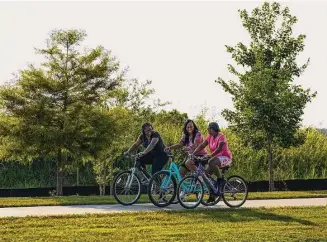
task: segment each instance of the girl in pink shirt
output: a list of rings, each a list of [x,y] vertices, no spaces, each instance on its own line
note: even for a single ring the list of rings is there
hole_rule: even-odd
[[[194,121],[189,119],[184,125],[183,130],[183,134],[180,140],[180,142],[174,145],[170,146],[165,149],[167,152],[174,149],[180,149],[182,148],[190,154],[194,152],[194,151],[204,140]],[[179,169],[182,176],[183,178],[188,171],[189,171],[185,164],[185,162],[184,161],[182,165],[181,163],[180,169]],[[203,156],[207,155],[206,149],[202,149],[204,150],[199,151],[198,156]]]

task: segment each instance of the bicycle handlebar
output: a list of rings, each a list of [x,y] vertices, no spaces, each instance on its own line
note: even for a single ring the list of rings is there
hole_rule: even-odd
[[[200,156],[192,155],[192,154],[188,156],[190,158],[188,159],[193,159],[201,161],[205,161],[210,159],[210,157],[206,156]]]
[[[132,154],[124,154],[124,156],[130,158],[135,159],[136,158],[143,157],[139,155],[139,153],[135,154],[136,155]],[[169,152],[164,152],[166,153],[168,157],[172,158],[175,156]]]

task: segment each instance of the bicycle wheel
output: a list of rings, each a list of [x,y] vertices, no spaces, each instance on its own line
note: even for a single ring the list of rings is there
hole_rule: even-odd
[[[215,196],[215,197],[214,201],[210,202],[207,202],[210,196],[210,190],[209,190],[207,185],[204,183],[203,182],[204,194],[203,192],[203,197],[201,201],[201,204],[205,206],[213,206],[217,204],[221,200],[221,196],[219,195],[220,196]]]
[[[155,173],[150,180],[148,188],[148,195],[150,199],[153,204],[159,207],[165,207],[171,204],[174,200],[176,196],[176,191],[177,185],[176,178],[167,171],[160,171],[156,173]]]
[[[181,181],[178,186],[177,193],[177,197],[179,202],[184,208],[191,209],[195,208],[200,204],[203,197],[204,190],[203,187],[202,183],[197,176],[185,176]]]
[[[223,186],[222,193],[222,197],[225,204],[230,207],[234,208],[242,206],[245,202],[247,198],[248,194],[248,190],[247,185],[245,181],[242,177],[238,176],[232,176],[228,178],[226,182]]]
[[[131,205],[137,202],[140,197],[141,193],[141,184],[139,179],[134,173],[133,175],[131,171],[124,171],[120,173],[119,173],[114,180],[113,189],[113,195],[117,202],[123,205],[128,206],[126,205]]]

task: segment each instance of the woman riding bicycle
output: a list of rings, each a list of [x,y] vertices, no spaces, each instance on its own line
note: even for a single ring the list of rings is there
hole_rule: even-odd
[[[189,153],[193,153],[194,150],[203,142],[203,138],[201,134],[193,120],[188,119],[185,123],[183,129],[183,133],[182,138],[181,138],[179,143],[173,145],[166,148],[165,151],[169,152],[171,150],[175,150],[180,149],[182,148]],[[190,171],[186,166],[185,162],[183,162],[180,167],[179,170],[182,177],[184,177],[188,171]],[[206,149],[202,149],[197,155],[199,156],[203,156],[207,155]]]
[[[225,135],[221,133],[219,126],[216,122],[211,122],[208,126],[208,135],[202,144],[200,145],[194,150],[193,155],[196,155],[203,149],[208,145],[211,153],[209,161],[208,160],[209,165],[207,171],[211,174],[215,174],[217,177],[217,187],[221,187],[223,181],[221,177],[222,177],[220,171],[218,167],[222,168],[228,166],[232,163],[232,154],[229,149],[227,141]],[[211,193],[209,200],[213,200],[214,198]],[[190,169],[194,169],[193,165]]]
[[[142,126],[142,134],[138,138],[134,144],[123,154],[127,155],[131,153],[139,148],[142,143],[145,149],[145,151],[138,153],[140,165],[144,166],[152,163],[152,175],[163,168],[167,162],[169,158],[164,150],[165,146],[158,132],[154,131],[152,125],[149,123],[144,123]]]

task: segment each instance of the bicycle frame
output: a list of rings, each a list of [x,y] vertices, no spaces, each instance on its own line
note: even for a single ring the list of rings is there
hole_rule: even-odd
[[[136,171],[140,171],[146,179],[148,184],[149,180],[150,182],[151,176],[147,171],[146,169],[139,165],[136,157],[131,157],[134,158],[134,164],[132,168],[130,169],[131,173],[131,176],[129,176],[127,181],[126,183],[126,187],[130,188],[131,186],[131,184],[134,178],[135,175],[136,177]]]
[[[175,176],[178,182],[182,180],[181,174],[180,174],[178,166],[177,166],[172,157],[171,156],[172,160],[168,170],[164,170],[164,171],[169,172],[169,177],[166,177],[162,183],[160,187],[162,189],[166,189],[168,186],[172,176]]]
[[[208,175],[207,177],[207,173],[201,163],[200,163],[197,168],[196,171],[196,176],[199,177],[199,176],[203,178],[203,179],[206,184],[204,185],[209,185],[213,192],[217,194],[219,190],[219,188],[216,188],[214,184],[211,179],[209,179]]]
[[[164,170],[164,171],[169,172],[169,176],[164,179],[160,187],[160,189],[167,189],[168,187],[172,176],[176,176],[175,177],[178,183],[182,180],[182,177],[179,171],[179,169],[175,162],[174,161],[172,157],[171,156],[172,160],[168,170]],[[208,189],[206,185],[207,184],[203,184],[205,185],[204,190],[206,191]]]

